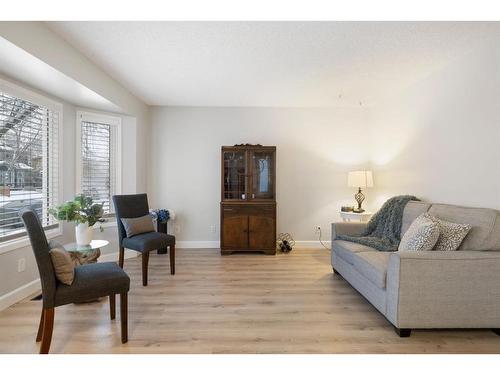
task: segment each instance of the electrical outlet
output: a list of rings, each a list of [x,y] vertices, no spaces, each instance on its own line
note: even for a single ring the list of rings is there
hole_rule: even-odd
[[[321,232],[321,226],[317,225],[316,227],[315,225],[315,233],[318,234]]]
[[[180,224],[175,224],[174,227],[174,232],[175,234],[179,234],[181,232],[181,228]]]
[[[25,258],[20,258],[18,261],[18,271],[19,273],[25,271],[26,267],[26,262]]]
[[[210,227],[210,232],[213,234],[217,233],[216,232],[216,225],[212,224]]]

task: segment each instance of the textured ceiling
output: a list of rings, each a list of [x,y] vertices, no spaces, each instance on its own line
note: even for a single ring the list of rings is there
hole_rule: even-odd
[[[480,44],[500,37],[500,23],[456,22],[48,22],[48,26],[78,49],[131,92],[149,105],[220,106],[270,106],[317,107],[369,105],[389,94],[398,92],[454,59],[469,52]]]

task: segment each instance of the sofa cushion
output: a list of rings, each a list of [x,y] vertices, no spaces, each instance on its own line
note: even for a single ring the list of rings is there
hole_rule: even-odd
[[[488,247],[490,237],[492,234],[497,215],[497,211],[492,209],[464,207],[452,205],[440,204],[433,204],[428,212],[433,216],[453,223],[470,224],[472,228],[461,244],[458,250],[494,250]]]
[[[358,253],[353,256],[353,265],[356,270],[378,287],[385,290],[386,284],[387,271],[389,258],[392,252],[386,252],[376,251],[374,252],[362,252]]]
[[[342,240],[334,240],[332,243],[332,251],[335,251],[337,255],[350,264],[354,264],[354,258],[355,254],[363,252],[379,252],[375,249],[361,244]]]
[[[400,238],[404,237],[403,236],[415,219],[423,213],[427,212],[431,206],[431,204],[418,201],[409,201],[405,207],[403,214],[401,230]]]

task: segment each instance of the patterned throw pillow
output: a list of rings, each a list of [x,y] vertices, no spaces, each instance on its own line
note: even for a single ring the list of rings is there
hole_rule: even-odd
[[[398,249],[400,251],[427,251],[432,250],[438,240],[440,233],[440,229],[439,224],[427,217],[425,213],[417,217],[412,223],[401,239]]]
[[[437,242],[433,250],[438,251],[456,251],[464,239],[471,229],[471,225],[467,224],[461,224],[449,222],[430,215],[431,214],[426,213],[427,217],[431,220],[438,224],[440,229],[440,234]]]

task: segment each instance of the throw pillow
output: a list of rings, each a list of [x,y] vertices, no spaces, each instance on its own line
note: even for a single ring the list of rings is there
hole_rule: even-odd
[[[67,285],[72,285],[74,278],[74,264],[70,254],[64,248],[60,247],[53,247],[49,252],[53,265],[56,277],[59,281]]]
[[[144,216],[135,218],[122,218],[121,220],[123,225],[126,232],[127,237],[131,237],[138,234],[146,233],[155,231],[153,223],[152,218],[149,214]]]
[[[440,232],[440,228],[438,224],[428,217],[427,217],[425,213],[417,217],[412,223],[401,239],[398,250],[409,251],[428,251],[432,250],[438,240]]]
[[[464,239],[471,229],[471,225],[467,224],[462,224],[449,222],[430,215],[431,214],[425,214],[432,220],[438,224],[440,229],[440,234],[437,242],[433,250],[438,251],[456,251]]]

